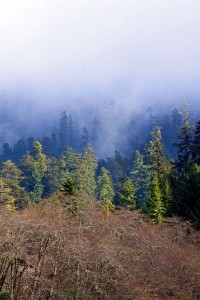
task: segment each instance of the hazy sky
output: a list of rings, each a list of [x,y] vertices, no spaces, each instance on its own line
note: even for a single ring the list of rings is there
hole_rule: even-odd
[[[48,98],[52,104],[55,98],[70,96],[81,99],[87,98],[93,101],[100,101],[101,97],[132,103],[139,103],[147,101],[182,101],[185,96],[189,102],[198,102],[200,98],[200,0],[194,0],[0,0],[0,90],[21,94],[25,93],[28,99],[41,98],[39,100]]]

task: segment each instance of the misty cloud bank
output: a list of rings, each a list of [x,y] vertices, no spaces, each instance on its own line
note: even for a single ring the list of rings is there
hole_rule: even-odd
[[[199,112],[200,87],[199,83],[200,73],[200,35],[199,0],[170,0],[166,1],[154,0],[113,0],[107,1],[55,0],[3,0],[1,4],[0,17],[0,136],[3,136],[2,141],[13,143],[22,136],[45,136],[57,129],[60,115],[63,110],[71,114],[81,127],[85,126],[90,127],[97,116],[101,123],[101,138],[103,142],[99,146],[99,151],[104,155],[112,153],[115,149],[119,142],[126,147],[126,137],[124,133],[134,118],[139,126],[141,120],[145,120],[149,117],[146,111],[147,107],[154,106],[155,112],[167,113],[175,107],[182,109],[185,97],[189,103],[192,110]]]

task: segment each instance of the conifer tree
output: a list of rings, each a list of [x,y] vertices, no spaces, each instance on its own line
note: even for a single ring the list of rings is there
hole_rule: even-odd
[[[191,158],[192,153],[191,149],[192,143],[193,127],[190,123],[191,116],[190,116],[189,112],[189,108],[187,102],[185,102],[184,109],[184,111],[179,113],[179,114],[182,118],[182,126],[179,127],[179,131],[177,139],[177,141],[174,145],[178,150],[178,159],[175,163],[175,167],[178,172],[178,173],[187,171],[187,165]]]
[[[46,136],[47,137],[43,137],[42,142],[41,142],[44,154],[49,155],[47,156],[52,156],[53,152],[53,146],[52,139],[50,137]]]
[[[16,163],[18,164],[20,160],[25,155],[27,151],[27,148],[25,142],[23,138],[21,138],[21,139],[17,141],[17,142],[13,147],[13,158],[15,162]]]
[[[132,209],[136,207],[136,202],[135,197],[136,199],[135,192],[135,188],[134,188],[132,180],[130,178],[126,178],[122,185],[121,189],[119,193],[120,198],[120,202],[121,204],[126,206],[131,209]]]
[[[113,199],[115,194],[110,176],[109,171],[103,167],[101,169],[101,174],[98,178],[97,185],[97,193],[98,197],[102,202],[102,204],[106,211],[112,211],[116,208],[115,207],[113,204]]]
[[[173,173],[172,181],[173,193],[173,198],[171,208],[172,213],[174,213],[184,217],[188,219],[193,219],[196,223],[195,217],[200,214],[199,208],[200,209],[200,172],[200,166],[194,163],[189,163],[187,166],[187,172]]]
[[[50,158],[52,159],[48,159],[47,168],[47,169],[44,174],[41,182],[43,186],[43,189],[42,198],[46,198],[50,196],[53,193],[57,192],[59,189],[60,185],[63,180],[61,164],[61,161],[54,157]]]
[[[78,181],[78,187],[79,191],[83,193],[87,193],[89,195],[94,195],[96,190],[95,172],[97,167],[97,163],[96,158],[94,154],[94,150],[92,149],[90,145],[88,145],[81,157],[76,173],[77,183]]]
[[[162,193],[160,188],[159,179],[158,175],[155,172],[151,181],[150,187],[151,199],[149,203],[148,210],[149,215],[150,213],[150,221],[155,224],[161,222],[163,218],[163,213],[164,215],[165,209],[164,204],[162,200]]]
[[[146,208],[146,204],[148,203],[150,197],[149,184],[150,186],[151,171],[150,166],[145,164],[144,163],[143,155],[141,154],[140,154],[139,150],[136,150],[135,155],[135,159],[133,163],[133,167],[131,173],[131,178],[133,182],[135,189],[135,193],[137,206],[142,208],[145,212]]]
[[[30,155],[26,155],[22,160],[20,164],[20,168],[22,172],[23,177],[20,184],[29,194],[31,198],[32,202],[36,202],[37,203],[41,201],[41,199],[43,191],[43,186],[41,183],[42,178],[41,177],[41,173],[38,167],[38,165],[34,158]]]
[[[159,179],[161,179],[162,176],[164,172],[165,163],[165,159],[166,155],[164,153],[164,149],[160,127],[157,126],[153,132],[151,132],[152,138],[148,147],[149,157],[149,161],[153,171],[157,173]]]

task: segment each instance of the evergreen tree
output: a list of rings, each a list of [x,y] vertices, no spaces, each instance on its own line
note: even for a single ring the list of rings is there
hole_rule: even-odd
[[[20,183],[23,188],[28,192],[31,198],[31,201],[36,203],[40,202],[42,197],[43,189],[44,188],[41,182],[42,179],[40,170],[38,165],[34,158],[30,155],[26,155],[22,160],[20,164],[20,168],[22,172],[23,177]]]
[[[134,188],[132,180],[130,178],[126,178],[126,179],[123,183],[121,189],[119,193],[120,199],[120,203],[123,205],[127,206],[127,207],[132,209],[135,208],[136,204],[136,202],[135,197],[136,199],[135,192],[135,188]]]
[[[74,150],[70,147],[67,147],[65,151],[63,153],[61,158],[62,168],[63,172],[67,173],[71,173],[75,174],[78,167],[78,166],[80,159],[80,154],[77,153],[73,151]]]
[[[60,191],[65,195],[67,195],[76,196],[78,193],[77,188],[77,184],[73,178],[69,175],[67,177],[62,183],[60,187]]]
[[[164,153],[164,148],[162,140],[161,132],[160,127],[157,126],[153,132],[151,132],[152,138],[148,147],[149,157],[149,161],[153,171],[157,173],[159,179],[161,179],[162,176],[164,172],[165,163],[165,159],[166,155]]]
[[[159,179],[158,175],[155,172],[151,181],[150,188],[151,197],[148,208],[148,212],[150,215],[150,219],[152,223],[157,224],[155,223],[159,223],[162,221],[165,210],[164,204],[162,200],[162,193],[160,188]]]
[[[43,137],[42,142],[41,142],[44,154],[49,155],[47,156],[52,156],[53,154],[53,146],[52,139],[49,137]]]
[[[179,114],[182,118],[182,126],[179,127],[179,131],[177,139],[177,143],[174,143],[174,146],[177,147],[178,151],[178,159],[175,163],[175,167],[178,172],[183,172],[187,171],[187,165],[191,158],[191,154],[192,154],[191,150],[192,142],[193,126],[191,124],[190,126],[190,121],[191,117],[189,113],[189,110],[187,102],[185,102],[184,111],[179,113]]]
[[[112,211],[116,208],[115,207],[113,204],[113,199],[115,194],[110,176],[109,171],[103,167],[101,169],[101,174],[98,178],[97,185],[97,193],[98,197],[102,202],[102,204],[106,211]]]
[[[195,217],[200,214],[200,177],[200,166],[194,163],[189,163],[187,166],[187,172],[176,173],[176,172],[173,173],[172,182],[173,194],[173,198],[171,208],[172,213],[182,216],[188,219],[191,219],[196,222]]]
[[[63,111],[61,115],[60,121],[59,136],[60,148],[60,152],[62,152],[68,145],[69,147],[69,121],[68,117],[66,113],[66,111]]]
[[[94,154],[94,150],[88,145],[85,151],[82,155],[76,172],[76,176],[78,184],[78,188],[80,192],[86,193],[90,195],[94,195],[96,190],[95,172],[97,167],[97,165],[96,158]]]
[[[34,145],[33,148],[32,153],[31,153],[37,165],[39,172],[41,176],[42,177],[47,170],[47,165],[48,161],[46,156],[43,152],[43,148],[41,143],[37,141],[33,143],[35,144]]]
[[[18,164],[20,160],[25,155],[27,151],[27,148],[24,140],[23,138],[19,140],[18,140],[16,144],[13,147],[13,157],[14,161]]]
[[[150,190],[149,190],[151,174],[151,169],[149,165],[144,164],[144,160],[143,157],[138,150],[136,150],[135,155],[135,159],[133,163],[133,168],[130,174],[131,174],[131,178],[133,182],[135,189],[135,194],[136,198],[137,206],[142,208],[145,212],[146,208],[146,204],[149,202],[150,194]]]
[[[53,193],[57,192],[63,179],[61,171],[61,161],[56,158],[52,157],[52,158],[48,160],[47,167],[47,169],[42,178],[42,180],[41,182],[43,186],[43,189],[42,198],[46,198],[50,196]]]

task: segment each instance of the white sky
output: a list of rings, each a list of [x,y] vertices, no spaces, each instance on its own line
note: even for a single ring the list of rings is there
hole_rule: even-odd
[[[116,95],[125,91],[139,99],[147,95],[160,98],[165,94],[166,99],[174,97],[180,98],[186,97],[198,99],[200,95],[200,4],[200,0],[0,0],[0,89],[20,89],[20,87],[28,86],[38,91],[48,89],[52,90],[65,89],[74,94],[82,89],[97,91],[105,90]]]

